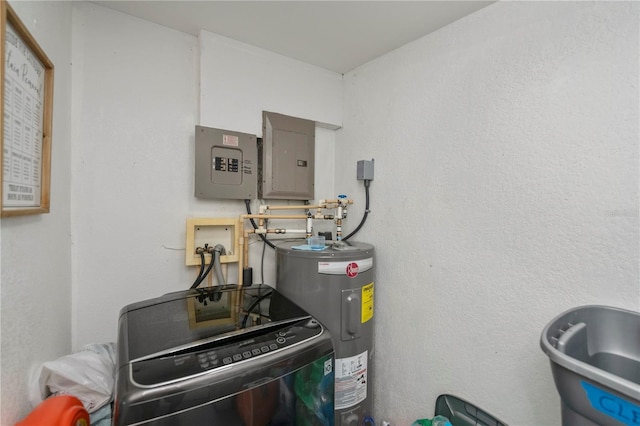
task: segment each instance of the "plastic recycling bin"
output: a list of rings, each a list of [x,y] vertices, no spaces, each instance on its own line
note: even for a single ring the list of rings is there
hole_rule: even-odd
[[[553,376],[562,404],[562,422],[564,426],[617,425],[640,425],[640,313],[617,308],[602,306],[582,306],[567,311],[554,318],[544,329],[541,336],[541,349],[549,356]]]

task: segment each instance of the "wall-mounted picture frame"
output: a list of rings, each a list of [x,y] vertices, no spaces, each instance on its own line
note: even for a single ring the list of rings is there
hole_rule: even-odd
[[[51,154],[53,107],[53,78],[54,66],[7,1],[2,0],[0,8],[0,78],[2,101],[0,105],[0,133],[1,137],[0,162],[2,169],[0,176],[0,217],[6,217],[48,213],[50,209]]]

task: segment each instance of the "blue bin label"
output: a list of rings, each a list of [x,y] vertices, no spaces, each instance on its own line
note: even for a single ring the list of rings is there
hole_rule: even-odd
[[[613,418],[626,425],[640,425],[640,407],[621,398],[584,381],[580,381],[591,404],[594,409],[603,413]]]

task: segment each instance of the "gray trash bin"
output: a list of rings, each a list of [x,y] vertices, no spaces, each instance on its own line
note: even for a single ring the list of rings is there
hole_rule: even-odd
[[[564,426],[617,425],[640,425],[640,313],[622,309],[603,306],[584,306],[569,310],[557,316],[544,329],[541,336],[541,348],[549,356],[554,380],[562,401],[562,422]]]

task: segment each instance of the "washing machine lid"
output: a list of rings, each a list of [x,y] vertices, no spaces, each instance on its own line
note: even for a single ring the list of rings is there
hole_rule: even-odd
[[[141,359],[155,357],[162,354],[181,351],[207,343],[234,337],[241,334],[267,332],[271,328],[280,324],[292,323],[310,317],[308,313],[272,288],[266,285],[257,285],[246,287],[229,285],[169,293],[160,297],[129,305],[122,309],[120,319],[119,341],[120,365]]]

